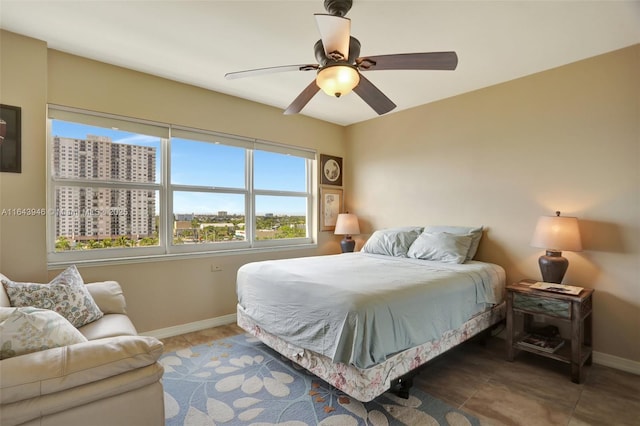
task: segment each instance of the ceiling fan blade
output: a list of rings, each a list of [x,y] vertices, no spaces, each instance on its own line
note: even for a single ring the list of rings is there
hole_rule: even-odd
[[[455,70],[458,63],[458,58],[456,52],[430,52],[428,53],[418,53],[396,54],[374,56],[362,57],[356,59],[356,64],[361,71],[378,70]]]
[[[303,64],[299,65],[291,65],[271,67],[249,70],[234,72],[232,72],[225,74],[225,78],[229,80],[234,79],[249,77],[268,74],[281,72],[296,71],[304,71],[317,70],[320,66],[317,64]]]
[[[285,115],[289,115],[299,113],[313,97],[320,89],[317,85],[315,79],[296,97],[296,98],[287,108],[284,112]]]
[[[349,55],[350,29],[351,19],[327,14],[314,14],[327,58],[335,60],[346,60]]]
[[[360,75],[360,83],[352,90],[355,92],[373,109],[380,115],[382,115],[394,109],[396,106],[393,102],[372,83],[362,75]]]

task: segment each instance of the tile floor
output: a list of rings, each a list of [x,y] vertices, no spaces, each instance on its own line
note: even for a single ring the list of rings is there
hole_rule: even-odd
[[[640,376],[631,374],[595,364],[587,368],[586,380],[580,385],[571,382],[569,365],[527,353],[520,353],[512,363],[505,360],[505,341],[493,336],[483,345],[475,341],[471,341],[451,350],[427,364],[413,381],[415,386],[436,397],[479,418],[484,425],[520,425],[609,426],[640,425]],[[167,352],[242,333],[242,329],[233,324],[163,339]]]

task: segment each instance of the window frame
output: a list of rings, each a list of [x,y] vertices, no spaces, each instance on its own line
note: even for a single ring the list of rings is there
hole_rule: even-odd
[[[147,261],[180,256],[192,257],[218,255],[228,255],[255,251],[288,249],[317,246],[317,233],[315,209],[316,198],[313,189],[317,150],[182,126],[137,119],[111,114],[49,104],[47,111],[47,217],[46,232],[47,260],[49,266],[60,266],[72,263],[114,263]],[[61,251],[56,253],[56,188],[67,187],[153,190],[158,194],[158,228],[159,246]],[[53,167],[53,143],[52,124],[55,119],[64,120],[59,116],[85,119],[90,122],[65,120],[81,124],[98,125],[90,123],[127,123],[133,126],[152,126],[167,130],[167,138],[160,137],[160,149],[156,157],[160,164],[160,172],[155,183],[55,177]],[[244,196],[246,241],[207,242],[188,244],[173,244],[174,213],[173,208],[174,193],[183,191],[202,193],[240,194]],[[197,142],[212,142],[213,138],[223,145],[240,146],[245,149],[245,189],[198,185],[172,184],[171,179],[171,144],[173,138],[189,139],[183,135],[201,136],[205,140],[191,139]],[[289,196],[306,198],[306,237],[264,240],[255,240],[257,219],[255,213],[256,196]],[[253,186],[255,149],[296,156],[305,159],[305,191],[256,190]]]

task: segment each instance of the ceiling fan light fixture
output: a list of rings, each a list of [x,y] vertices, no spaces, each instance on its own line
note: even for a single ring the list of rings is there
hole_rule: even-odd
[[[326,66],[319,70],[316,79],[316,84],[328,95],[338,97],[349,93],[359,84],[360,78],[359,72],[357,70],[354,66],[347,64],[337,64]]]

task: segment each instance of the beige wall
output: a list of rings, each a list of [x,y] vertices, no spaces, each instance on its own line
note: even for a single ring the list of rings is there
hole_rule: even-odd
[[[542,251],[528,246],[537,217],[557,210],[580,217],[585,249],[582,253],[564,253],[571,263],[566,282],[595,288],[595,348],[602,354],[640,362],[640,209],[640,45],[514,81],[344,128],[301,116],[283,116],[281,110],[47,49],[44,42],[0,31],[0,102],[23,107],[23,174],[0,173],[0,208],[38,208],[46,206],[45,145],[45,115],[47,102],[208,129],[314,148],[321,152],[344,157],[347,208],[359,215],[364,233],[388,226],[415,224],[485,225],[488,229],[479,252],[479,259],[503,264],[511,281],[525,277],[540,278],[536,260]],[[339,237],[320,232],[318,249],[233,256],[217,256],[147,263],[85,267],[79,268],[86,281],[116,279],[123,285],[133,321],[140,331],[154,330],[235,313],[235,274],[239,265],[257,260],[339,252]],[[44,281],[57,274],[57,270],[46,271],[45,218],[0,216],[0,271],[14,279]],[[223,266],[222,272],[211,272],[211,264]],[[359,248],[367,235],[358,237]]]
[[[345,156],[345,128],[302,116],[284,116],[281,110],[183,84],[47,49],[46,43],[1,31],[2,51],[0,102],[21,106],[23,114],[23,174],[0,174],[0,208],[46,207],[46,123],[46,102],[51,103],[194,127],[312,148],[331,155]],[[112,279],[119,281],[124,289],[131,318],[139,331],[155,330],[236,313],[235,275],[239,266],[249,261],[339,252],[339,237],[326,232],[319,232],[317,249],[293,250],[231,256],[212,256],[188,259],[120,265],[110,265],[79,268],[85,281]],[[0,221],[0,272],[18,280],[46,281],[57,274],[60,270],[46,270],[45,217],[28,218],[1,216]],[[213,264],[223,267],[221,272],[210,272]]]
[[[594,337],[597,352],[640,362],[640,171],[640,44],[632,47],[517,80],[348,127],[348,154],[353,166],[347,169],[347,207],[358,215],[365,232],[390,226],[439,224],[462,225],[483,225],[487,227],[478,258],[505,266],[509,282],[526,277],[541,279],[536,260],[544,251],[528,246],[538,216],[552,214],[556,210],[579,218],[585,251],[578,253],[563,253],[571,262],[564,282],[595,288]]]

